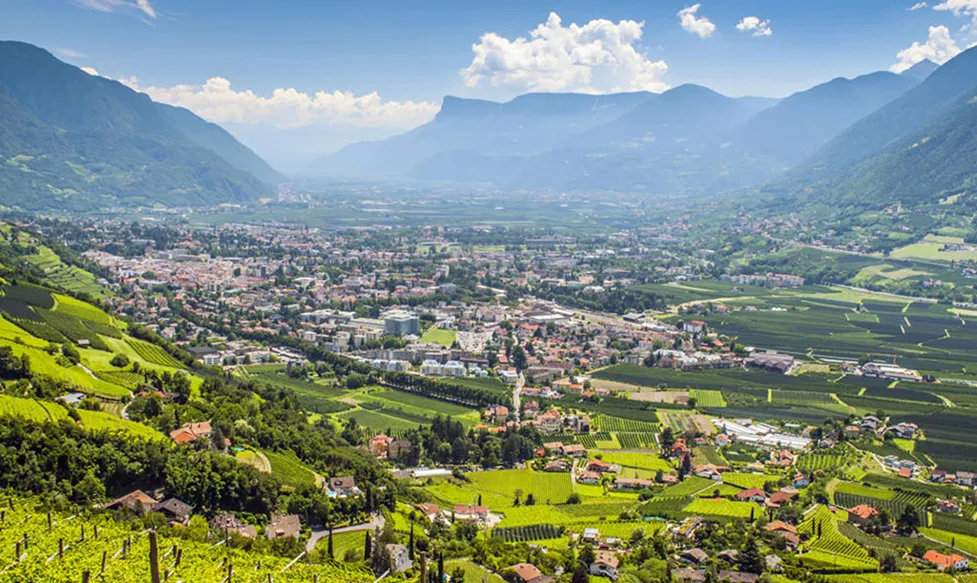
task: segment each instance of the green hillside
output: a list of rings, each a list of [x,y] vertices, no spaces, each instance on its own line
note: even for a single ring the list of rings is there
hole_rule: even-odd
[[[218,147],[227,152],[228,136],[213,136],[212,132],[186,130],[198,126],[181,121],[179,127],[147,97],[115,81],[90,75],[60,61],[42,49],[20,42],[0,42],[0,137],[0,205],[19,209],[92,210],[110,206],[197,205],[254,200],[271,192],[269,186],[209,148]],[[238,153],[225,155],[242,165],[254,158]]]

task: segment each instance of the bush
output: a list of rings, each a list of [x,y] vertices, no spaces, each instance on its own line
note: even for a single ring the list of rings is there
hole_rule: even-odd
[[[119,353],[114,355],[110,362],[111,365],[118,368],[123,368],[129,365],[129,358],[124,354]]]

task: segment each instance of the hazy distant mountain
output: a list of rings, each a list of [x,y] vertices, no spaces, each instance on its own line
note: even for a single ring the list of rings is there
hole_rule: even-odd
[[[270,193],[270,187],[250,173],[235,166],[263,171],[267,176],[269,168],[260,168],[253,154],[221,130],[182,110],[161,107],[146,96],[108,79],[92,76],[53,57],[49,52],[25,43],[0,41],[0,205],[29,209],[54,208],[63,210],[101,208],[115,204],[166,205],[203,204],[251,200]]]
[[[757,154],[774,157],[788,167],[800,163],[847,127],[914,87],[919,82],[914,76],[903,76],[885,72],[878,72],[851,79],[839,78],[789,96],[777,105],[758,114],[730,137],[730,146]]]
[[[352,144],[316,163],[313,168],[321,174],[334,175],[410,176],[415,165],[443,153],[471,151],[490,156],[520,156],[535,155],[566,144],[585,130],[610,122],[653,96],[649,93],[623,93],[610,95],[554,94],[527,94],[504,103],[447,96],[434,120],[404,134],[381,141]]]
[[[973,48],[962,53],[936,70],[917,86],[859,121],[838,135],[797,169],[791,171],[790,179],[804,181],[830,175],[874,155],[894,141],[913,132],[941,115],[966,92],[977,83],[977,48]]]
[[[900,74],[902,75],[915,78],[920,81],[924,80],[935,71],[939,68],[939,65],[927,59],[924,59],[907,70]]]

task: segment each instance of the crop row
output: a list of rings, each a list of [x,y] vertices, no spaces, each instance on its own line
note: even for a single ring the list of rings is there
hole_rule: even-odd
[[[563,536],[563,528],[550,524],[542,524],[540,525],[531,525],[505,528],[505,527],[496,528],[493,532],[493,536],[500,538],[505,542],[521,542],[538,540],[555,539]]]

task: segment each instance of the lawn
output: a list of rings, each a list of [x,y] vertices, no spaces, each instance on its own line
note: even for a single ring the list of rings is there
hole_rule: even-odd
[[[494,573],[475,563],[469,560],[450,560],[445,562],[445,573],[450,574],[460,567],[465,573],[464,579],[466,583],[505,583],[503,579]]]
[[[420,341],[427,343],[437,343],[449,347],[456,341],[457,331],[453,329],[440,329],[435,326],[430,328],[421,336]]]

